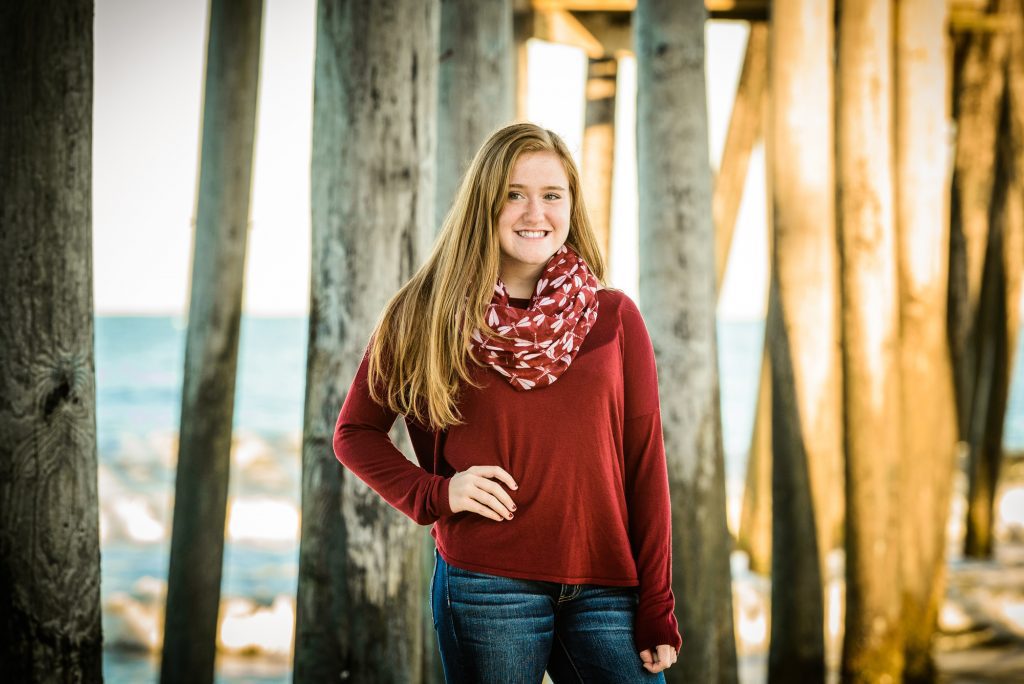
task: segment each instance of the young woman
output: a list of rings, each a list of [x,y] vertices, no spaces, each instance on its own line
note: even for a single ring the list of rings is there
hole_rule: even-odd
[[[540,682],[546,669],[555,682],[658,682],[681,646],[671,586],[671,520],[655,361],[651,342],[637,306],[622,292],[603,287],[604,267],[583,202],[577,169],[563,141],[555,133],[523,122],[497,130],[481,147],[467,172],[430,258],[386,306],[341,410],[333,440],[337,459],[394,507],[431,530],[437,546],[430,600],[447,682]],[[408,461],[387,436],[398,415],[404,415],[420,466]]]

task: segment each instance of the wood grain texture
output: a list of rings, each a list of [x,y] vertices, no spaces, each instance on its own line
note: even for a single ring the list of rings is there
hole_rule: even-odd
[[[331,445],[338,414],[378,316],[390,298],[425,259],[433,233],[436,161],[438,52],[441,8],[436,0],[385,0],[371,3],[336,0],[319,2],[314,93],[312,181],[312,272],[303,445],[303,492],[294,676],[296,682],[350,681],[416,682],[422,679],[424,636],[422,603],[426,600],[423,555],[425,530],[395,510],[337,462]],[[398,427],[391,434],[409,455],[403,428]]]
[[[64,2],[11,2],[0,5],[0,180],[0,542],[0,661],[5,681],[102,682],[102,652],[92,262],[92,207],[93,3],[89,0]]]

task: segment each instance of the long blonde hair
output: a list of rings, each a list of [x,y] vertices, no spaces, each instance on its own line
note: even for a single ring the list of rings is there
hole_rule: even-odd
[[[596,278],[604,285],[605,266],[584,205],[578,171],[567,146],[556,133],[525,121],[507,126],[492,133],[477,152],[462,180],[429,258],[388,303],[372,335],[368,367],[370,394],[376,402],[437,431],[462,422],[457,407],[461,382],[477,387],[470,374],[470,362],[481,365],[468,351],[474,327],[489,335],[498,335],[483,319],[499,275],[500,253],[496,221],[506,202],[512,169],[520,154],[540,151],[553,152],[562,160],[568,180],[571,205],[570,226],[566,242],[583,258]]]

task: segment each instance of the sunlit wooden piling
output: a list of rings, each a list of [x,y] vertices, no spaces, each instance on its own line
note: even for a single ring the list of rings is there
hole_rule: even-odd
[[[950,75],[947,0],[907,0],[897,4],[895,19],[895,201],[899,280],[902,465],[897,496],[900,522],[901,619],[905,645],[905,681],[931,681],[935,674],[931,651],[938,613],[944,593],[946,532],[956,455],[956,411],[947,334],[947,311],[951,164],[949,118]]]
[[[892,114],[892,12],[888,0],[844,0],[839,19],[837,86],[837,155],[838,213],[842,307],[842,333],[846,468],[846,599],[845,632],[841,670],[844,682],[900,681],[904,657],[900,631],[899,514],[897,498],[901,447],[899,414],[900,406],[899,321],[893,181]]]
[[[769,657],[769,682],[820,681],[824,675],[824,557],[837,540],[842,517],[842,437],[838,282],[834,192],[833,73],[830,57],[834,46],[832,3],[815,0],[779,0],[773,4],[770,60],[770,108],[767,142],[772,231],[770,308],[766,323],[766,341],[771,359],[772,441],[772,623],[779,626],[772,635]]]

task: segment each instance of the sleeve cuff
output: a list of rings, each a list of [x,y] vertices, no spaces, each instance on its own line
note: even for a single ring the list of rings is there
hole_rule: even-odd
[[[451,478],[439,476],[440,481],[435,490],[435,496],[434,509],[439,519],[453,515],[450,503],[449,491]]]
[[[642,616],[642,611],[638,609],[634,631],[634,643],[638,653],[648,649],[655,651],[658,645],[665,644],[673,646],[678,653],[682,645],[682,641],[674,614],[670,612],[665,616]]]

